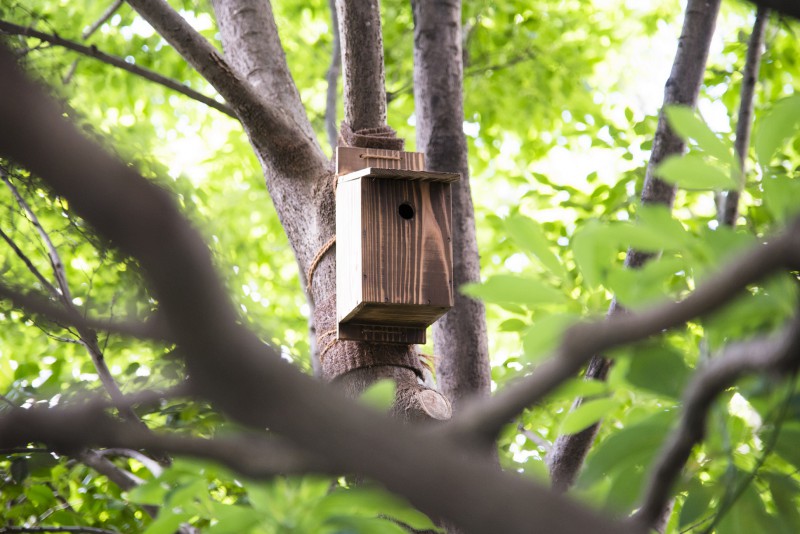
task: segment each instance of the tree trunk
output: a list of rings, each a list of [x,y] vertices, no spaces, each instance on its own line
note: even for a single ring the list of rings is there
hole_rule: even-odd
[[[455,287],[479,280],[479,258],[475,232],[474,212],[470,190],[466,140],[463,131],[463,73],[461,39],[461,6],[459,1],[443,2],[412,0],[414,20],[414,78],[418,149],[426,154],[427,165],[431,170],[459,172],[462,179],[453,186],[453,254]],[[456,409],[469,397],[489,396],[491,379],[484,306],[481,302],[456,293],[455,306],[434,325],[435,365],[439,389],[453,404]]]
[[[722,224],[729,226],[735,226],[738,216],[740,191],[745,186],[747,154],[749,149],[753,118],[754,96],[760,65],[766,24],[769,18],[769,8],[759,7],[749,41],[743,75],[736,131],[735,149],[740,171],[739,182],[739,189],[727,191],[719,196],[718,203],[718,221]]]
[[[709,49],[721,0],[689,0],[675,58],[670,76],[666,83],[664,100],[654,139],[652,153],[648,164],[641,197],[642,204],[662,204],[671,208],[675,194],[675,187],[655,177],[654,172],[658,165],[668,156],[685,152],[685,143],[669,126],[663,109],[670,105],[695,106],[703,78]],[[599,422],[578,433],[559,436],[554,444],[549,463],[552,485],[556,491],[563,492],[573,485],[598,432]],[[600,355],[592,357],[585,374],[585,378],[604,380],[611,364],[609,360]],[[639,268],[654,255],[630,249],[626,257],[625,267]],[[609,310],[609,316],[624,312],[614,299]],[[571,409],[576,409],[584,399],[578,398]]]

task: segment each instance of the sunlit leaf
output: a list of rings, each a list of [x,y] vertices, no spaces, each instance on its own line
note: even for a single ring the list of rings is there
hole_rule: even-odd
[[[462,293],[479,298],[485,302],[499,304],[517,304],[521,305],[556,304],[564,302],[566,298],[564,294],[541,280],[522,276],[501,274],[490,277],[482,284],[469,284],[461,288]]]
[[[689,154],[684,156],[674,155],[667,158],[658,166],[655,172],[656,176],[683,189],[701,190],[732,189],[738,187],[730,175],[716,166],[708,162],[701,156],[694,154]]]
[[[505,220],[505,225],[510,237],[524,250],[532,254],[555,275],[563,279],[566,275],[564,268],[560,261],[550,248],[550,242],[539,224],[534,220],[519,214],[515,214]]]
[[[754,142],[757,159],[762,168],[768,166],[775,154],[797,131],[800,126],[800,95],[793,95],[775,104],[766,116],[761,119],[758,123],[754,137]]]
[[[579,432],[592,425],[619,407],[620,403],[617,399],[609,398],[604,399],[597,399],[584,402],[576,409],[568,414],[563,421],[561,425],[561,433],[566,434],[571,434]]]
[[[690,139],[695,140],[700,148],[710,155],[718,159],[723,163],[729,165],[735,165],[736,160],[734,157],[733,146],[719,138],[709,127],[696,111],[688,107],[682,106],[668,106],[665,110],[671,128],[686,141]]]

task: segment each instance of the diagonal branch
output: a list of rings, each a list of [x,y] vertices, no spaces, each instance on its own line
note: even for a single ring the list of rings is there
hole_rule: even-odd
[[[112,17],[115,12],[122,6],[124,0],[115,0],[101,15],[97,20],[82,32],[82,39],[85,40],[89,38],[93,34],[108,20]]]
[[[213,5],[225,54],[225,60],[237,76],[248,83],[259,97],[268,105],[288,111],[296,124],[310,138],[316,137],[308,118],[295,83],[289,70],[270,3],[262,0],[214,0]]]
[[[34,212],[4,172],[0,176],[39,235],[46,248],[58,291],[53,296],[61,301],[64,309],[74,315],[80,315],[73,301],[63,261],[54,243]],[[134,411],[121,403],[123,394],[108,368],[103,352],[98,344],[96,331],[83,327],[77,327],[79,340],[89,355],[94,365],[104,389],[117,404],[117,408],[120,414],[127,419],[143,424]]]
[[[128,0],[129,4],[190,64],[218,91],[234,110],[246,128],[251,140],[261,157],[265,159],[273,171],[293,174],[299,161],[314,170],[327,165],[327,160],[313,135],[309,133],[291,112],[262,98],[246,80],[240,78],[217,50],[185,21],[182,17],[163,0]],[[311,174],[305,178],[317,178],[319,174]]]
[[[453,434],[460,436],[478,435],[484,440],[493,440],[503,427],[526,408],[540,400],[577,371],[595,353],[644,339],[683,324],[689,320],[709,314],[734,299],[743,288],[781,269],[797,269],[800,265],[800,219],[796,219],[787,230],[766,244],[756,246],[728,264],[725,269],[707,281],[683,301],[666,303],[639,313],[613,317],[603,320],[575,325],[566,332],[555,356],[538,367],[532,375],[511,384],[493,398],[481,404],[474,404],[451,422]]]
[[[110,55],[98,50],[96,46],[85,46],[59,36],[40,32],[31,28],[21,26],[5,21],[0,21],[0,33],[30,37],[59,46],[98,60],[168,88],[211,107],[233,118],[238,118],[230,107],[204,95],[176,81],[155,72],[127,62],[118,57]]]
[[[800,318],[796,318],[778,334],[770,337],[729,345],[720,357],[712,360],[700,371],[686,390],[682,417],[677,430],[670,435],[650,475],[643,503],[632,519],[643,531],[657,520],[670,497],[672,488],[690,455],[693,447],[703,439],[708,411],[716,397],[745,374],[756,372],[772,372],[780,377],[795,372],[800,364]]]
[[[684,20],[671,72],[665,86],[663,104],[653,141],[653,147],[647,167],[641,195],[642,205],[659,204],[672,207],[677,187],[656,177],[655,171],[659,164],[668,157],[685,151],[685,142],[670,128],[664,110],[670,105],[695,106],[704,76],[706,64],[720,6],[720,0],[688,0]],[[573,484],[600,427],[600,421],[580,432],[559,436],[554,444],[553,453],[548,459],[553,486],[558,491],[565,491]],[[604,380],[612,362],[599,353],[592,357],[585,372],[585,378]],[[638,250],[628,249],[624,265],[629,268],[639,268],[656,255]],[[614,318],[625,311],[613,299],[608,314]],[[573,404],[573,411],[584,401],[579,397]]]
[[[58,195],[63,195],[88,222],[140,262],[185,359],[194,389],[235,421],[256,428],[269,427],[310,456],[324,458],[337,471],[358,473],[383,483],[388,489],[406,497],[425,514],[454,520],[468,532],[528,532],[532,516],[543,532],[591,531],[597,534],[625,533],[631,530],[516,474],[498,471],[488,460],[453,452],[454,443],[437,433],[399,424],[346,398],[295,369],[250,331],[237,323],[237,315],[215,270],[206,245],[180,214],[171,196],[78,134],[40,87],[28,81],[6,51],[0,51],[0,69],[5,83],[0,84],[0,122],[8,126],[0,130],[0,152],[17,161],[48,182]],[[485,505],[502,494],[505,505],[500,509]],[[4,427],[0,440],[12,435]],[[18,425],[8,425],[20,433]]]

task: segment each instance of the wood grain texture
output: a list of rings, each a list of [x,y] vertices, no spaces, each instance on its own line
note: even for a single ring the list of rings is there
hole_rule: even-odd
[[[381,149],[350,147],[337,147],[336,154],[336,172],[339,176],[370,167],[389,169],[397,169],[423,171],[425,167],[424,154],[420,153]]]
[[[404,326],[346,322],[338,324],[338,339],[382,343],[423,344],[426,342],[426,326]]]
[[[460,178],[456,173],[434,173],[421,170],[362,167],[340,177],[337,189],[337,318],[339,325],[339,339],[407,343],[425,343],[425,328],[452,308],[455,293],[452,272],[452,233],[451,182]],[[356,165],[372,164],[375,154],[393,158],[408,154],[400,151],[355,149],[339,147],[337,151],[337,169],[353,169]],[[403,163],[402,159],[376,159],[380,165]],[[423,161],[417,156],[409,160],[416,166]]]
[[[390,169],[369,167],[343,175],[338,178],[338,183],[349,181],[359,180],[363,178],[377,178],[398,180],[429,181],[450,183],[459,181],[461,176],[457,173],[451,173],[432,171],[420,171],[401,169]]]

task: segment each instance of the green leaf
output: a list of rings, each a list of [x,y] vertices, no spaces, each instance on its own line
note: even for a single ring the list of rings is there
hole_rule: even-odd
[[[424,514],[415,509],[401,499],[381,490],[369,488],[357,488],[346,490],[338,490],[331,493],[321,499],[314,512],[323,516],[341,516],[345,514],[352,516],[365,517],[385,516],[401,522],[417,530],[437,529],[432,521]]]
[[[164,504],[164,499],[170,487],[160,479],[154,479],[138,486],[128,492],[128,500],[141,504],[160,505]]]
[[[566,329],[577,321],[580,317],[575,314],[560,314],[548,315],[540,319],[535,320],[533,324],[523,336],[523,343],[525,359],[530,362],[537,362],[543,357],[550,355],[555,348],[560,344],[563,335]]]
[[[639,205],[636,212],[637,220],[637,224],[659,235],[659,241],[664,249],[681,250],[693,242],[693,237],[687,232],[682,223],[673,216],[671,209],[665,206],[657,204],[651,204],[649,205]]]
[[[602,283],[608,268],[608,259],[614,254],[617,244],[602,232],[603,226],[595,221],[591,221],[575,232],[571,241],[574,258],[588,286],[596,286]]]
[[[778,149],[786,143],[788,139],[795,135],[800,125],[800,95],[794,95],[776,103],[767,115],[760,120],[756,129],[754,145],[758,162],[764,168],[768,166]]]
[[[620,401],[612,398],[591,400],[583,403],[576,409],[567,414],[561,425],[560,432],[564,434],[573,434],[581,431],[589,427],[620,406]]]
[[[709,485],[703,485],[698,479],[694,479],[689,483],[688,493],[681,509],[679,520],[679,526],[682,528],[700,519],[709,514],[710,505],[711,499],[719,492]]]
[[[686,141],[692,139],[697,142],[698,146],[710,155],[718,159],[726,165],[736,165],[733,147],[718,137],[709,127],[696,110],[685,106],[670,106],[665,109],[667,118],[672,129]]]
[[[665,437],[670,429],[676,412],[663,410],[656,413],[640,422],[626,427],[613,434],[595,446],[587,459],[586,466],[579,479],[582,488],[597,483],[604,477],[615,473],[619,470],[629,469],[639,466],[649,465],[662,444]]]
[[[386,378],[378,381],[369,386],[360,396],[360,400],[365,404],[381,411],[388,410],[392,405],[395,399],[396,389],[396,383],[391,379]]]
[[[162,508],[158,516],[145,531],[144,534],[173,534],[177,531],[181,524],[192,518],[192,514],[181,512],[174,513],[166,509]]]
[[[758,475],[764,479],[767,480],[772,498],[779,513],[778,518],[782,524],[786,526],[785,532],[800,532],[800,512],[795,501],[796,496],[800,493],[800,485],[792,478],[788,477],[783,474],[778,474],[766,472]]]
[[[800,211],[800,180],[790,177],[783,173],[771,173],[762,178],[762,187],[764,195],[764,205],[778,222],[784,222]]]
[[[325,523],[327,526],[334,527],[336,533],[379,534],[408,534],[408,530],[396,523],[389,520],[378,518],[371,518],[352,516],[334,516],[328,518]]]
[[[738,186],[733,179],[718,167],[708,162],[701,156],[694,154],[689,154],[684,156],[675,155],[667,157],[657,168],[655,172],[656,176],[683,189],[698,190],[734,189]]]
[[[763,501],[753,482],[750,482],[742,494],[720,522],[716,531],[719,534],[752,534],[756,532],[776,532],[776,522],[767,512]]]
[[[217,522],[212,526],[203,530],[209,534],[237,534],[247,532],[253,527],[261,523],[262,513],[250,507],[234,505],[227,505],[216,502],[212,502],[213,519]]]
[[[568,380],[556,389],[553,393],[548,396],[549,399],[564,399],[571,400],[580,397],[589,397],[608,393],[609,389],[608,383],[603,381],[591,379],[584,379],[574,378]]]
[[[546,267],[555,275],[562,279],[566,278],[566,272],[558,257],[554,254],[550,248],[550,243],[539,223],[528,217],[516,213],[505,220],[505,226],[508,233],[512,240],[524,250],[532,254]]]
[[[466,295],[478,298],[488,303],[501,304],[518,304],[523,305],[558,304],[566,301],[565,294],[540,280],[516,275],[499,274],[491,277],[482,284],[469,284],[462,286],[461,291]]]
[[[626,375],[626,380],[636,387],[675,399],[679,399],[690,376],[691,372],[681,353],[669,347],[658,344],[650,343],[641,346],[636,346]]]
[[[800,441],[800,423],[796,422],[785,422],[782,427],[776,443],[775,450],[779,455],[792,464],[796,468],[800,469],[800,449],[797,445]]]

